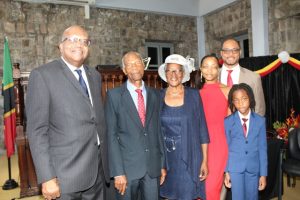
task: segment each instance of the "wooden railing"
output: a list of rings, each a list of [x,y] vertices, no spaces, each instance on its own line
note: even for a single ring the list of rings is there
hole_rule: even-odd
[[[101,74],[102,82],[102,96],[105,97],[107,90],[113,88],[117,87],[123,84],[127,79],[127,78],[123,72],[120,68],[112,69],[104,69],[96,68],[99,72]],[[145,71],[143,79],[145,83],[147,86],[159,89],[165,87],[167,83],[164,83],[163,79],[162,81],[157,72],[158,71],[152,71],[149,70]]]

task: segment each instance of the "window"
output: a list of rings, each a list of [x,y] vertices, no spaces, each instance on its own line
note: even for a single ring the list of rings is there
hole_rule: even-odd
[[[174,48],[172,43],[153,42],[146,42],[146,53],[147,57],[151,57],[151,59],[149,65],[149,69],[156,69],[163,63],[164,63],[165,58],[171,54],[173,54]]]
[[[249,42],[248,35],[246,34],[244,35],[236,36],[235,39],[239,42],[241,49],[241,58],[249,57]]]

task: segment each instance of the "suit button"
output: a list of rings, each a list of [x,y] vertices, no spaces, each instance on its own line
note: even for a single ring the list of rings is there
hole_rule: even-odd
[[[145,149],[145,152],[149,152],[149,149]]]
[[[248,144],[248,141],[244,142],[247,144]]]
[[[248,151],[245,151],[245,154],[248,154]]]
[[[94,142],[95,147],[97,145],[99,144],[96,142]]]
[[[144,136],[147,136],[147,134],[148,133],[144,132]]]

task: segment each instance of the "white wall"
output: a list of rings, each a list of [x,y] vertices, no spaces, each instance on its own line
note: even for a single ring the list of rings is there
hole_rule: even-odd
[[[179,15],[198,16],[202,16],[214,10],[218,9],[238,0],[96,0],[96,7],[110,8],[132,10],[149,11],[153,12],[173,14]]]
[[[252,32],[253,52],[253,56],[260,56],[269,55],[269,45],[268,40],[269,42],[268,33],[268,11],[267,0],[251,0],[251,7],[252,27]]]
[[[199,0],[96,0],[96,7],[121,9],[132,10],[149,11],[154,12],[172,14],[179,15],[198,16],[199,14]]]
[[[199,0],[199,16],[202,16],[208,13],[223,7],[227,5],[236,1],[238,0]]]

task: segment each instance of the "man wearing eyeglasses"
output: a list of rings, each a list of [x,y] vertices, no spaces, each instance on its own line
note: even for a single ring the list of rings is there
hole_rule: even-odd
[[[239,62],[241,51],[239,43],[234,39],[230,38],[225,40],[222,44],[222,48],[220,53],[223,60],[223,64],[220,75],[220,82],[230,87],[234,84],[242,83],[246,83],[251,86],[252,90],[253,90],[256,102],[255,112],[263,116],[265,115],[265,102],[263,90],[260,76],[256,73],[240,66]]]
[[[74,199],[94,200],[95,199],[104,200],[104,189],[105,181],[109,181],[107,161],[107,149],[106,128],[104,116],[104,110],[101,95],[101,81],[100,74],[94,69],[83,64],[88,55],[90,42],[88,34],[81,26],[71,26],[64,31],[62,37],[59,47],[61,58],[41,66],[33,70],[30,75],[28,89],[26,104],[27,124],[27,134],[29,139],[30,147],[37,175],[38,181],[42,186],[42,193],[45,199],[61,199],[65,200]]]
[[[160,108],[159,97],[159,93],[154,89],[146,86],[143,80],[144,70],[145,66],[139,53],[135,52],[128,52],[123,56],[122,63],[122,69],[128,80],[122,86],[112,89],[107,92],[105,109],[107,122],[108,136],[108,145],[110,173],[114,180],[114,185],[116,189],[116,194],[117,200],[137,200],[140,193],[142,200],[159,200],[159,183],[162,184],[166,175],[165,166],[165,162],[163,141],[161,131],[159,112]]]

